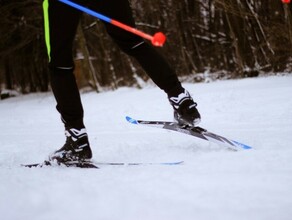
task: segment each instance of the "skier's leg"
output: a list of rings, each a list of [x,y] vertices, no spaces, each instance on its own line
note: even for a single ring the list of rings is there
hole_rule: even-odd
[[[83,120],[83,110],[78,89],[76,83],[75,77],[73,73],[74,65],[72,54],[72,47],[75,34],[80,16],[81,12],[55,0],[45,0],[44,2],[48,4],[48,10],[44,9],[46,24],[45,28],[46,34],[46,39],[50,60],[49,66],[50,70],[51,86],[57,102],[57,109],[61,115],[66,127],[82,128],[84,127]]]
[[[57,102],[57,109],[60,113],[65,126],[66,143],[61,148],[50,155],[50,159],[58,161],[58,163],[65,163],[69,161],[83,161],[92,157],[92,154],[87,135],[83,122],[83,108],[82,106],[79,92],[73,72],[74,68],[74,64],[72,52],[72,47],[80,16],[80,12],[55,0],[44,0],[44,10],[45,26],[46,42],[50,61],[49,65],[51,82],[52,89]]]
[[[135,35],[110,24],[105,23],[107,31],[112,38],[123,51],[137,60],[155,84],[167,93],[170,103],[173,107],[174,111],[175,120],[183,124],[196,125],[200,120],[200,115],[196,107],[197,105],[187,91],[182,86],[175,72],[163,56],[154,48],[145,42],[142,38]],[[131,9],[128,0],[100,0],[91,5],[94,9],[112,18],[130,26],[135,27],[135,23],[133,18]]]
[[[105,24],[107,31],[112,38],[123,51],[129,55],[135,58],[145,71],[158,87],[165,91],[169,95],[177,95],[184,91],[173,69],[166,60],[157,50],[147,43],[140,37],[110,24],[106,23]],[[130,26],[135,27],[135,23],[132,15],[132,11],[129,4],[129,0],[99,0],[91,4],[91,8],[105,15],[121,22]]]

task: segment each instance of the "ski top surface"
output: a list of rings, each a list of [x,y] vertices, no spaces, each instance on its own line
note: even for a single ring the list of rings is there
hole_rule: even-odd
[[[223,145],[233,150],[237,150],[242,149],[247,150],[252,148],[251,146],[232,140],[214,133],[210,132],[205,129],[201,127],[195,126],[194,127],[186,125],[179,125],[179,124],[175,122],[163,121],[157,121],[137,120],[132,118],[128,116],[127,115],[126,120],[132,124],[140,125],[144,125],[154,127],[160,128],[177,132],[192,136],[208,141],[222,145]]]
[[[179,165],[184,163],[184,161],[175,161],[171,162],[94,162],[94,164],[99,165],[105,165],[122,166],[128,166],[145,165],[166,165],[170,166],[175,165]]]
[[[54,161],[49,161],[45,161],[40,163],[26,164],[22,164],[21,166],[30,168],[37,167],[41,168],[42,167],[69,167],[88,168],[92,168],[99,169],[100,166],[141,166],[146,165],[144,166],[151,165],[157,165],[157,166],[161,165],[165,165],[170,166],[183,164],[185,162],[184,161],[164,162],[103,162],[87,161],[83,161],[81,162],[75,161],[63,163],[57,163]]]

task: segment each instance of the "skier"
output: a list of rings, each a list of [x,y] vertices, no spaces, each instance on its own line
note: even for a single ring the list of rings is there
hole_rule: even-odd
[[[57,103],[56,107],[64,124],[66,140],[64,146],[50,155],[50,160],[55,160],[61,163],[72,161],[81,161],[91,159],[92,153],[88,139],[88,137],[83,120],[83,108],[73,72],[74,66],[72,47],[81,12],[56,0],[44,0],[43,4],[44,8],[45,29],[46,43],[48,51],[49,61],[49,68],[52,90]],[[195,125],[200,122],[200,115],[196,107],[197,105],[193,100],[189,93],[183,88],[175,72],[167,62],[152,46],[147,43],[140,37],[105,22],[106,31],[123,52],[135,58],[156,85],[166,93],[174,111],[174,116],[175,120],[182,124]],[[128,0],[74,0],[74,2],[81,4],[121,22],[134,27],[135,25],[130,6]]]

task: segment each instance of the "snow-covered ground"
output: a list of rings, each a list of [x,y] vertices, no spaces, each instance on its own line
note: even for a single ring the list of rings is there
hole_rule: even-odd
[[[132,125],[126,122],[125,116],[129,115],[137,119],[172,120],[172,111],[164,93],[155,87],[148,87],[141,90],[130,88],[122,88],[113,92],[82,94],[85,112],[85,121],[94,155],[94,160],[104,162],[163,162],[185,160],[184,164],[176,166],[103,166],[99,169],[89,169],[54,167],[29,169],[19,166],[22,164],[42,161],[52,152],[62,146],[64,142],[63,127],[55,110],[55,101],[51,93],[25,95],[0,101],[0,218],[4,220],[73,220],[77,219],[112,220],[239,220],[292,220],[292,75],[212,82],[207,84],[184,84],[198,103],[198,107],[202,115],[201,126],[211,131],[253,146],[252,150],[233,152],[216,145],[189,136],[160,129]]]

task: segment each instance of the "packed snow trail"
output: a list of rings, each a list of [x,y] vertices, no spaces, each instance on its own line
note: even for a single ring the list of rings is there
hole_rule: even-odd
[[[152,163],[167,161],[184,161],[184,165],[174,166],[102,166],[98,169],[88,169],[57,167],[25,168],[19,165],[46,160],[49,154],[63,145],[65,140],[63,127],[55,107],[55,101],[51,93],[31,94],[0,101],[0,207],[1,219],[10,220],[65,220],[90,219],[113,220],[159,220],[163,219],[174,220],[180,219],[185,220],[232,220],[290,220],[292,215],[292,76],[288,75],[212,82],[207,84],[184,84],[198,104],[198,108],[202,116],[201,126],[215,132],[253,146],[251,150],[234,152],[226,150],[217,145],[182,134],[170,132],[160,129],[133,126],[125,121],[124,116],[129,115],[147,120],[172,120],[172,110],[164,93],[157,88],[149,86],[141,90],[130,88],[122,88],[112,92],[82,94],[85,113],[85,120],[95,160],[99,162]]]

